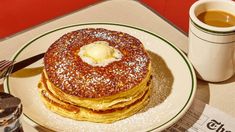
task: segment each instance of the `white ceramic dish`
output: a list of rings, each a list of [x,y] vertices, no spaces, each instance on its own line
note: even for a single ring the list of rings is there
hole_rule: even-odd
[[[166,40],[154,34],[139,28],[119,24],[103,23],[91,23],[87,24],[82,24],[65,27],[48,32],[34,39],[21,48],[13,57],[14,60],[19,61],[26,58],[46,51],[49,46],[56,40],[65,33],[79,29],[91,27],[94,28],[104,28],[124,32],[134,36],[142,42],[147,50],[151,51],[151,53],[156,54],[162,58],[169,69],[173,78],[173,81],[171,85],[171,92],[163,102],[144,111],[136,114],[128,118],[109,124],[94,123],[82,121],[76,121],[62,117],[52,112],[45,108],[39,97],[37,89],[37,84],[41,75],[26,76],[24,77],[9,77],[5,80],[4,87],[5,91],[19,97],[22,101],[24,108],[24,119],[29,123],[35,127],[42,127],[57,131],[129,131],[151,131],[153,130],[160,131],[170,126],[183,116],[190,106],[194,97],[196,88],[196,77],[192,66],[184,54],[177,48]],[[42,60],[41,60],[28,67],[42,66]],[[163,86],[169,80],[160,80],[158,83]]]

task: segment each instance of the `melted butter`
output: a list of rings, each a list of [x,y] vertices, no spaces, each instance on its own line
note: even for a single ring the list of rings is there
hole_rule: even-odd
[[[80,48],[80,50],[78,54],[84,62],[85,62],[91,65],[96,66],[105,66],[112,62],[120,60],[122,56],[121,52],[117,49],[116,49],[111,46],[109,46],[109,43],[105,41],[96,41],[92,43],[91,43]]]
[[[93,60],[97,62],[101,62],[105,60],[106,59],[112,58],[114,53],[114,49],[108,45],[109,44],[105,41],[97,41],[95,42],[85,46],[84,49],[85,51],[84,56],[92,58]]]

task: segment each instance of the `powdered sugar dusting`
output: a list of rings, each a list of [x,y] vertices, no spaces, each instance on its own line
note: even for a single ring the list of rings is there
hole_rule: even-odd
[[[152,93],[150,98],[150,102],[145,109],[134,115],[128,118],[109,124],[95,123],[84,121],[76,121],[71,119],[65,118],[52,112],[45,107],[39,99],[36,99],[39,106],[38,112],[40,112],[40,116],[44,118],[44,120],[40,120],[39,123],[44,126],[56,131],[64,131],[68,132],[77,131],[83,132],[84,131],[95,131],[102,132],[106,131],[108,132],[113,131],[111,132],[130,131],[146,131],[146,128],[156,127],[151,124],[158,124],[161,120],[159,117],[166,114],[163,110],[170,109],[171,104],[169,104],[164,107],[163,108],[161,104],[167,97],[170,94],[173,83],[173,76],[165,63],[162,58],[155,54],[149,51],[149,55],[151,56],[153,69],[152,73],[153,77],[152,89]]]
[[[117,31],[113,31],[101,28],[86,28],[84,29],[80,29],[66,34],[61,37],[50,46],[45,54],[44,58],[44,62],[45,70],[47,74],[50,81],[57,87],[61,89],[65,93],[79,97],[86,98],[96,98],[108,96],[116,94],[130,89],[141,82],[143,78],[147,75],[150,62],[150,59],[145,50],[143,45],[140,40],[126,33],[121,32]],[[77,54],[82,50],[83,45],[89,45],[95,42],[106,42],[113,50],[103,50],[108,48],[106,47],[101,48],[100,45],[97,51],[97,46],[92,45],[86,55],[85,61],[84,63],[84,58]],[[106,78],[102,80],[102,85],[95,85],[93,79],[91,82],[87,74],[95,71],[102,76]],[[89,63],[93,61],[96,63],[101,61],[103,63],[94,66]],[[111,53],[112,53],[111,61],[109,58]],[[102,60],[106,60],[105,61],[104,65]],[[114,50],[114,53],[110,52]],[[106,81],[107,78],[110,81]],[[128,64],[129,62],[131,66]]]

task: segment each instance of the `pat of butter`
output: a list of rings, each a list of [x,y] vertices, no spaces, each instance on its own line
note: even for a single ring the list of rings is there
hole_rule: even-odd
[[[94,42],[90,44],[85,47],[85,51],[84,56],[90,57],[91,58],[95,61],[98,62],[100,62],[106,59],[113,57],[114,49],[108,45],[109,44],[105,41],[97,41],[95,42]]]
[[[122,57],[122,53],[117,49],[111,46],[109,46],[109,43],[105,41],[95,41],[95,42],[85,45],[81,47],[79,52],[78,54],[83,61],[93,66],[105,66],[115,61],[117,61],[121,59]]]

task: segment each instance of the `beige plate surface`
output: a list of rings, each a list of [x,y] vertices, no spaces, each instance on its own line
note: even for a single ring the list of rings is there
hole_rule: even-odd
[[[22,75],[17,77],[11,76],[6,79],[4,85],[4,90],[20,98],[22,101],[24,108],[24,119],[35,127],[40,126],[53,130],[60,131],[82,131],[80,130],[89,131],[142,131],[155,130],[160,131],[170,126],[183,116],[190,106],[194,97],[196,86],[196,79],[194,71],[186,56],[177,48],[166,40],[154,34],[139,28],[119,24],[103,23],[91,23],[87,24],[82,24],[65,27],[48,32],[34,39],[21,48],[13,57],[14,60],[18,61],[23,59],[46,51],[49,46],[56,40],[65,33],[79,29],[91,27],[98,28],[104,28],[124,32],[136,37],[142,42],[147,50],[154,54],[160,56],[170,70],[173,77],[173,81],[171,87],[171,92],[163,102],[150,108],[143,112],[138,113],[126,119],[110,124],[93,123],[81,121],[76,121],[59,116],[46,109],[41,101],[37,92],[37,86],[40,76],[39,74],[31,75],[27,73],[29,75]],[[41,60],[26,68],[36,71],[39,70],[42,65],[42,60]],[[168,80],[162,80],[160,85],[164,86],[164,82],[168,82]],[[159,62],[153,62],[157,64]]]

